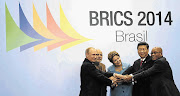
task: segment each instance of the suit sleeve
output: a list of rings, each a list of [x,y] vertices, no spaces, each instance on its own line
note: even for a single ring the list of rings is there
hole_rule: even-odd
[[[150,66],[151,68],[153,64],[154,63],[150,62],[146,64],[149,64],[144,67],[133,73],[132,74],[134,75],[146,70],[150,68]]]
[[[146,70],[139,73],[135,74],[133,78],[136,80],[137,79],[143,78],[156,74],[163,72],[164,69],[163,62],[159,60],[158,59],[155,63],[154,61],[154,65],[150,68]]]
[[[127,69],[127,70],[122,73],[122,75],[131,74],[135,72],[134,68],[135,62],[134,63],[134,64]]]
[[[88,64],[84,66],[84,69],[86,69],[88,74],[98,80],[99,80],[107,85],[111,85],[112,81],[109,79],[107,78],[113,75],[113,73],[99,71],[99,70],[95,68],[95,66],[91,64]],[[106,76],[107,76],[107,77],[106,78]]]
[[[103,74],[107,77],[109,78],[109,77],[113,76],[113,73],[107,72],[102,72],[101,70],[102,74]]]
[[[143,71],[148,69],[148,67],[144,67],[146,68],[143,68],[131,74],[133,74],[134,75],[139,73]]]

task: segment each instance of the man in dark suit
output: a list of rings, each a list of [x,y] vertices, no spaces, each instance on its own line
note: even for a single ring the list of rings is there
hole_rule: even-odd
[[[160,47],[156,47],[154,48],[153,48],[151,52],[152,60],[154,60],[154,65],[150,68],[146,70],[136,74],[130,75],[129,76],[130,80],[133,77],[134,80],[143,79],[147,77],[151,77],[151,79],[152,83],[151,81],[150,93],[151,95],[149,96],[180,96],[180,94],[174,82],[171,68],[168,62],[165,57],[163,57],[162,53],[162,49]]]
[[[148,53],[149,51],[149,45],[145,42],[141,42],[139,43],[138,43],[137,47],[138,53],[140,57],[140,59],[136,60],[132,66],[128,68],[124,73],[123,71],[123,75],[124,75],[130,74],[137,73],[143,70],[147,70],[149,68],[153,65],[153,62],[151,58]],[[133,91],[132,95],[135,96],[149,96],[150,84],[150,80],[148,76],[147,78],[139,79],[136,81],[135,82],[133,86]]]
[[[85,54],[86,52],[86,57],[81,67],[81,71],[80,75],[81,79],[81,88],[79,96],[101,96],[101,85],[105,84],[106,86],[110,86],[115,81],[112,81],[107,77],[114,76],[112,75],[116,76],[116,74],[105,72],[103,72],[97,69],[96,68],[94,64],[96,61],[96,56],[97,52],[95,48],[89,47],[91,48],[87,48]]]
[[[104,71],[102,72],[106,72],[106,68],[104,64],[102,63],[101,63],[103,55],[101,50],[99,49],[97,49],[97,60],[96,58],[97,63],[95,63],[95,67],[99,70]],[[106,91],[107,93],[106,86],[105,84],[102,84],[101,87],[100,91],[101,89],[101,96],[106,96]]]

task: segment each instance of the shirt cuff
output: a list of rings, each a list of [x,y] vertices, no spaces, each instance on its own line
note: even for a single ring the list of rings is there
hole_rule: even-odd
[[[132,82],[134,82],[134,77],[133,79],[134,75],[132,74],[129,75],[132,76]]]
[[[115,74],[117,73],[113,73],[113,77],[115,77]]]

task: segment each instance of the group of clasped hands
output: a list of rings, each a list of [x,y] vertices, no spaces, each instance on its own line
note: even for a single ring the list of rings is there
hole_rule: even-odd
[[[109,79],[111,79],[113,83],[111,86],[112,87],[117,87],[119,82],[120,83],[126,82],[127,83],[134,82],[133,77],[132,75],[123,75],[115,73],[114,72],[113,76],[109,77]]]

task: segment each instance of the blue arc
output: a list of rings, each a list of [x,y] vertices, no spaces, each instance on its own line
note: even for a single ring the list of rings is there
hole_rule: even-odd
[[[39,39],[39,40],[32,42],[22,46],[20,46],[20,51],[23,51],[36,45],[40,44],[44,42],[46,42],[52,39],[48,39],[42,36],[36,32],[30,24],[25,16],[20,4],[19,2],[19,13],[20,25],[20,29],[27,35],[32,38]]]

